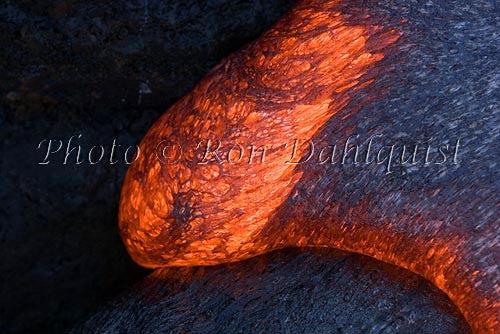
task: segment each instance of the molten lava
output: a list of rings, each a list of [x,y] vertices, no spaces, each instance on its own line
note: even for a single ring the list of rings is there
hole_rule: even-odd
[[[141,155],[128,171],[122,191],[119,218],[120,232],[129,253],[136,262],[146,267],[210,265],[239,260],[288,246],[329,246],[365,254],[409,269],[427,278],[448,294],[463,313],[476,332],[488,332],[499,328],[498,286],[494,291],[485,291],[467,277],[461,277],[460,268],[471,263],[454,246],[457,240],[436,236],[431,243],[427,238],[406,240],[401,228],[414,228],[391,221],[374,224],[364,218],[364,213],[372,209],[369,202],[358,204],[356,225],[348,226],[325,215],[311,222],[305,207],[288,207],[285,203],[290,196],[309,196],[294,193],[304,174],[296,165],[287,163],[291,144],[294,139],[311,140],[327,127],[331,118],[349,104],[354,96],[361,94],[377,79],[377,74],[384,71],[381,61],[397,44],[400,34],[397,28],[374,24],[368,11],[343,12],[339,1],[302,1],[259,39],[228,57],[212,70],[193,90],[174,105],[154,124],[140,144]],[[263,163],[220,163],[215,160],[200,164],[195,149],[200,141],[221,141],[222,146],[267,147]],[[182,158],[175,163],[166,163],[158,158],[157,144],[163,141],[175,143],[183,148]],[[306,148],[299,146],[297,156],[304,155]],[[407,250],[398,246],[408,242]]]

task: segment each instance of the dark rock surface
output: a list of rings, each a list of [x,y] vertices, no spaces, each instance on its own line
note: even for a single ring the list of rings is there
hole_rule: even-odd
[[[466,323],[448,299],[430,283],[407,271],[360,255],[327,249],[285,249],[237,263],[210,267],[186,268],[165,268],[155,272],[132,290],[119,298],[73,330],[72,334],[95,333],[413,333],[446,334],[471,332]]]

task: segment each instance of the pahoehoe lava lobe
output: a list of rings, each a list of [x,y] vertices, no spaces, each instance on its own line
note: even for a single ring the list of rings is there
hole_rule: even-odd
[[[446,293],[462,312],[474,331],[478,333],[500,332],[500,287],[498,281],[498,202],[490,182],[497,180],[485,170],[480,179],[455,168],[445,178],[426,171],[401,173],[402,177],[382,175],[377,168],[356,173],[330,168],[318,164],[305,167],[286,163],[288,149],[283,145],[297,138],[328,143],[336,136],[345,137],[362,128],[369,133],[381,128],[396,139],[406,134],[428,134],[430,121],[450,130],[458,126],[461,109],[441,114],[383,109],[376,106],[379,101],[394,101],[384,106],[393,109],[410,97],[404,92],[415,92],[415,85],[425,90],[428,78],[415,69],[412,57],[423,63],[422,68],[431,67],[446,54],[425,44],[434,36],[422,34],[422,28],[399,17],[381,4],[360,2],[318,1],[301,2],[260,38],[222,61],[187,95],[180,100],[155,123],[140,144],[141,155],[128,171],[123,187],[119,215],[120,231],[128,251],[136,262],[147,267],[209,265],[240,260],[288,246],[327,246],[364,254],[408,269],[426,278]],[[194,148],[201,141],[220,140],[223,146],[233,145],[270,147],[264,163],[219,163],[215,160],[199,165]],[[183,158],[174,164],[162,163],[155,151],[158,143],[166,140],[183,145]],[[305,148],[299,147],[297,156],[305,155]],[[483,154],[482,164],[487,164],[490,156]]]

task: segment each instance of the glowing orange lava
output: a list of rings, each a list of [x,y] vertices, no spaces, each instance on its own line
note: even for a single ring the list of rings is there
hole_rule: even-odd
[[[407,251],[400,251],[396,246],[406,241],[389,222],[382,228],[363,220],[363,210],[370,210],[369,202],[358,206],[359,224],[348,229],[337,221],[326,218],[313,224],[308,222],[303,208],[293,208],[293,216],[279,213],[303,175],[294,164],[286,164],[291,147],[283,145],[297,139],[306,140],[314,138],[330,119],[349,103],[353,97],[377,79],[367,74],[382,70],[378,65],[400,36],[396,29],[373,25],[366,12],[354,17],[339,10],[338,1],[303,1],[258,40],[225,59],[186,96],[169,109],[153,126],[140,144],[141,155],[128,171],[122,191],[119,215],[120,232],[129,253],[136,262],[146,267],[211,265],[240,260],[286,246],[324,246],[340,248],[364,254],[404,267],[426,277],[449,295],[477,333],[489,332],[499,328],[498,299],[491,298],[491,292],[479,291],[456,271],[468,259],[458,258],[452,240],[437,240],[430,244],[420,240],[410,240]],[[197,143],[220,140],[221,146],[260,147],[251,163],[219,163],[215,160],[200,164],[195,150]],[[164,140],[183,146],[183,157],[170,165],[158,158],[158,144]],[[295,154],[302,157],[306,148],[300,146]],[[258,163],[265,146],[265,162]],[[238,151],[233,151],[231,158],[238,157]]]

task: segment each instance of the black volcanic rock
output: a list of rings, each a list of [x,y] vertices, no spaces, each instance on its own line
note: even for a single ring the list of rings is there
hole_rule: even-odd
[[[157,270],[133,289],[105,307],[73,330],[71,334],[108,333],[322,333],[407,333],[436,334],[469,333],[470,330],[461,315],[442,292],[420,277],[405,270],[360,255],[327,249],[285,249],[241,262],[211,267],[185,268],[168,268]]]

